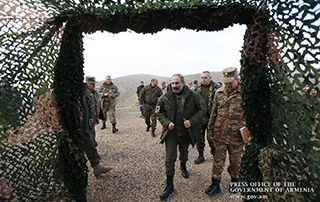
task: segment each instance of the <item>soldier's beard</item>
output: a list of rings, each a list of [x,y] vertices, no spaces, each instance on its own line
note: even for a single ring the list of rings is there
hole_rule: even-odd
[[[183,87],[182,85],[180,88],[172,88],[172,91],[175,93],[180,93],[182,91]]]

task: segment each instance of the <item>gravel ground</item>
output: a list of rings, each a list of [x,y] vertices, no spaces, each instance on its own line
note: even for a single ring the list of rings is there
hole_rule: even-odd
[[[101,157],[101,165],[110,166],[114,169],[97,179],[94,176],[90,166],[87,193],[87,198],[89,202],[96,202],[101,201],[105,202],[118,201],[133,201],[137,202],[150,201],[160,201],[159,195],[164,189],[166,185],[165,164],[165,150],[164,145],[159,144],[160,140],[161,126],[159,122],[157,123],[156,138],[152,137],[150,133],[145,131],[146,126],[143,119],[139,118],[139,107],[125,107],[117,108],[116,114],[118,123],[117,124],[118,131],[115,135],[111,131],[111,125],[108,121],[106,130],[101,130],[101,123],[96,126],[98,147],[98,151]],[[194,161],[197,157],[198,153],[195,148],[189,147],[189,160],[186,165],[190,175],[189,179],[182,178],[179,168],[180,163],[178,158],[176,164],[176,172],[174,178],[175,191],[166,201],[196,202],[215,201],[243,201],[235,198],[240,196],[240,194],[230,194],[228,191],[230,177],[226,170],[226,165],[222,176],[222,180],[220,186],[222,192],[214,197],[209,196],[204,193],[205,189],[211,184],[212,157],[206,144],[205,153],[206,161],[199,165],[194,164]]]

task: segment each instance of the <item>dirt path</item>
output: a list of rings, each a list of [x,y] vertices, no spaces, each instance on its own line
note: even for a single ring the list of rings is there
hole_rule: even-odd
[[[87,196],[89,202],[110,201],[133,201],[137,202],[150,201],[160,201],[159,195],[166,186],[165,169],[165,150],[164,145],[159,144],[159,139],[161,130],[161,126],[158,122],[155,138],[151,137],[150,132],[145,132],[146,127],[143,119],[139,118],[139,107],[129,107],[125,108],[118,108],[116,112],[119,132],[114,135],[111,131],[111,126],[108,121],[106,130],[100,130],[102,124],[96,125],[98,147],[98,151],[101,157],[101,164],[114,167],[109,173],[97,179],[93,176],[92,170],[90,167],[88,183]],[[194,164],[194,161],[197,157],[198,153],[195,148],[189,147],[189,160],[187,163],[187,168],[190,174],[190,178],[186,179],[182,177],[179,169],[179,159],[176,163],[176,172],[174,178],[175,193],[170,196],[167,201],[195,202],[214,201],[242,201],[234,198],[241,196],[238,194],[230,194],[228,190],[230,178],[225,169],[222,176],[221,188],[222,192],[216,196],[210,197],[204,193],[205,189],[211,184],[211,179],[212,157],[206,144],[205,153],[206,161],[199,165]]]

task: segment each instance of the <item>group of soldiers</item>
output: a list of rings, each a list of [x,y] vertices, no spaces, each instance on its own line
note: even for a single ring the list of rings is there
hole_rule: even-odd
[[[190,144],[196,147],[199,154],[194,164],[200,164],[205,161],[204,153],[206,133],[213,160],[212,177],[211,176],[212,183],[204,192],[211,196],[221,192],[220,185],[221,176],[225,162],[227,150],[228,151],[230,163],[228,169],[231,179],[229,191],[232,193],[237,193],[237,185],[239,174],[242,148],[245,145],[240,134],[239,129],[246,125],[241,106],[242,101],[239,84],[240,79],[236,67],[231,67],[223,70],[223,76],[222,83],[213,82],[210,71],[203,71],[201,74],[201,84],[195,83],[189,87],[185,84],[184,76],[180,74],[174,74],[171,78],[170,82],[167,86],[163,83],[161,90],[158,86],[158,79],[152,78],[150,85],[144,86],[142,81],[137,89],[137,93],[139,100],[141,113],[141,117],[145,117],[145,122],[147,126],[146,131],[151,129],[151,135],[155,138],[156,123],[158,119],[162,126],[161,143],[165,143],[166,157],[165,161],[167,185],[163,192],[159,195],[161,200],[167,199],[174,190],[173,180],[175,171],[175,162],[178,155],[176,150],[179,150],[180,169],[181,173],[184,178],[190,178],[186,166],[188,159],[188,148]]]

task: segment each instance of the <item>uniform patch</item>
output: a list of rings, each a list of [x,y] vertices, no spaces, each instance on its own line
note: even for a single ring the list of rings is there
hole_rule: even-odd
[[[159,113],[160,111],[160,106],[156,106],[155,113]]]

